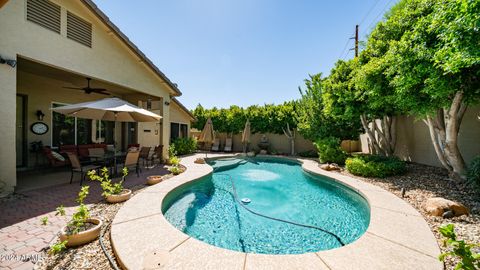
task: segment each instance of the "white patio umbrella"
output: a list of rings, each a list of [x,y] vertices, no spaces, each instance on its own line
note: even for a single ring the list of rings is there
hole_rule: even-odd
[[[90,119],[99,120],[127,122],[157,122],[162,118],[161,116],[139,107],[118,98],[106,98],[104,99],[81,103],[52,108],[51,110],[68,116]],[[116,158],[114,154],[114,163],[116,167]],[[115,140],[114,141],[114,150],[116,149]]]
[[[81,118],[110,121],[131,122],[157,122],[163,117],[118,98],[106,98],[104,99],[81,103],[52,108],[53,111],[67,115]]]
[[[251,131],[250,124],[249,120],[247,120],[244,130],[242,134],[242,137],[243,149],[245,153],[247,150],[248,145],[250,142]]]

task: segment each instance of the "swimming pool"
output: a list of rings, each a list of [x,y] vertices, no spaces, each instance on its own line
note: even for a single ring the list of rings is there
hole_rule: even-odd
[[[166,219],[179,230],[195,238],[215,246],[243,252],[269,254],[298,254],[341,247],[358,239],[367,229],[370,219],[370,210],[367,201],[352,189],[323,177],[306,173],[298,163],[284,159],[258,158],[252,159],[231,158],[213,160],[208,163],[214,168],[214,173],[179,187],[168,194],[163,201],[162,210]],[[250,203],[242,204],[241,199],[249,199]]]

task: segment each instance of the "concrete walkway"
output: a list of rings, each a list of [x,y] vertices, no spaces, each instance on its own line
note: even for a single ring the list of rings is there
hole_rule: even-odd
[[[206,164],[195,164],[194,160],[202,155],[196,155],[181,159],[181,163],[188,168],[186,172],[172,178],[168,181],[147,188],[125,203],[118,212],[112,224],[111,233],[111,241],[118,260],[124,268],[131,269],[157,268],[172,269],[240,269],[323,269],[327,270],[358,269],[383,269],[387,270],[420,269],[431,270],[444,268],[437,258],[440,252],[436,239],[422,216],[410,205],[393,194],[378,187],[348,176],[324,171],[320,169],[317,162],[312,160],[299,160],[304,170],[328,177],[330,181],[337,181],[354,189],[365,197],[370,204],[371,216],[370,224],[365,234],[356,241],[343,247],[330,250],[294,255],[274,255],[245,253],[224,249],[204,243],[176,229],[166,220],[161,211],[162,201],[168,193],[178,187],[212,172],[212,167]]]
[[[30,175],[28,181],[49,181],[50,179],[55,182],[63,181],[65,183],[43,188],[25,191],[21,191],[13,197],[8,199],[0,199],[0,206],[1,211],[0,220],[0,269],[32,269],[34,262],[40,259],[42,255],[41,250],[46,247],[48,248],[51,241],[55,238],[57,233],[70,217],[77,205],[75,200],[80,189],[78,180],[80,175],[75,176],[76,182],[69,184],[70,176],[70,172],[66,171],[46,174]],[[139,178],[133,172],[127,177],[124,186],[129,187],[140,185],[145,183],[146,176],[157,174],[163,175],[169,173],[162,167],[158,167],[151,169],[143,169]],[[90,193],[86,199],[86,203],[91,204],[102,200],[101,193],[101,188],[98,182],[87,181],[86,184],[90,185]],[[67,217],[62,217],[55,216],[56,209],[60,204],[66,207]],[[49,221],[47,226],[41,225],[40,218],[47,216]]]

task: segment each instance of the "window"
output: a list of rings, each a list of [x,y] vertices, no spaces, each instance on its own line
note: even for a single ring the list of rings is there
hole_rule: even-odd
[[[183,138],[188,137],[188,126],[187,124],[175,123],[172,122],[171,124],[170,135],[170,141],[172,141],[178,138]]]
[[[63,115],[63,114],[52,112],[52,146],[66,145],[71,144],[76,144],[76,137],[75,133],[76,129],[76,118]],[[58,107],[64,104],[53,103],[51,107]]]
[[[114,131],[115,123],[111,121],[92,120],[67,116],[56,112],[52,112],[52,146],[57,147],[61,145],[77,145],[95,143],[102,143],[113,144],[114,140]],[[53,103],[51,107],[57,107],[62,106],[65,104]]]

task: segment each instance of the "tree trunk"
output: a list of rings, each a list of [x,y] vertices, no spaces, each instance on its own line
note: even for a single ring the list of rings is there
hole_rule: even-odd
[[[387,156],[391,156],[394,154],[396,142],[396,116],[384,116],[380,121],[380,128],[375,119],[369,122],[367,119],[366,115],[362,114],[361,119],[362,125],[365,131],[369,138],[369,142],[373,153]]]
[[[426,122],[428,126],[432,143],[438,158],[443,167],[447,169],[451,178],[457,180],[463,179],[465,174],[466,168],[464,160],[458,147],[458,135],[461,123],[467,107],[463,100],[463,92],[458,90],[449,109],[438,109],[435,117],[428,116]]]

